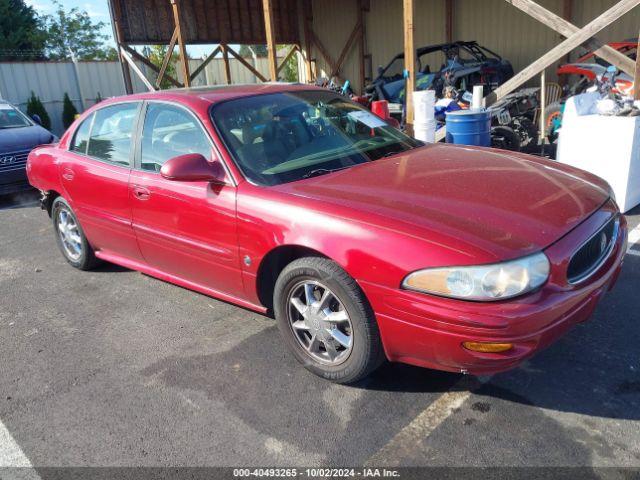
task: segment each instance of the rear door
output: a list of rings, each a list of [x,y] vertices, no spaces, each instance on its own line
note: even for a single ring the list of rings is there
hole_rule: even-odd
[[[77,129],[70,143],[69,150],[62,154],[59,164],[59,169],[63,186],[87,237],[95,249],[139,261],[141,256],[131,224],[131,210],[128,185],[133,161],[134,136],[142,102],[124,102],[103,107],[85,119]]]
[[[211,160],[215,158],[213,143],[200,121],[190,110],[180,105],[163,102],[148,102],[145,107],[144,118],[139,131],[139,141],[135,168],[132,172],[130,182],[133,225],[143,257],[150,266],[164,273],[209,289],[237,297],[243,294],[238,252],[236,228],[236,188],[229,175],[227,185],[214,185],[205,181],[193,181],[187,182],[168,180],[162,177],[159,172],[162,165],[171,158],[188,153],[199,153]]]

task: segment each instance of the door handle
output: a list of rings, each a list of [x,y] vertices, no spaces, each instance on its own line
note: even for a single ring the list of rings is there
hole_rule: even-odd
[[[65,179],[69,181],[73,180],[73,179],[75,175],[74,171],[70,168],[69,167],[65,167],[63,168],[62,177]]]
[[[135,185],[133,187],[133,192],[135,197],[140,200],[147,200],[150,198],[151,194],[149,190],[147,188]]]

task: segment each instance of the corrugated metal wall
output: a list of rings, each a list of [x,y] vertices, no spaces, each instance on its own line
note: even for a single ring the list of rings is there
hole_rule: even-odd
[[[453,40],[476,40],[512,62],[516,72],[522,69],[561,41],[561,37],[549,28],[502,0],[454,0]],[[365,14],[366,24],[367,50],[372,56],[373,75],[378,65],[386,65],[394,55],[403,50],[402,0],[370,0],[370,11]],[[332,57],[337,59],[356,21],[357,0],[313,0],[313,28]],[[446,41],[445,0],[416,0],[415,27],[415,42],[417,47]],[[607,41],[622,40],[637,36],[640,28],[640,6],[630,12],[604,31],[599,36]],[[573,0],[573,23],[581,27],[617,2],[616,0]],[[356,45],[349,54],[342,71],[342,76],[350,80],[359,89],[359,71]],[[562,16],[562,0],[538,0],[542,6]],[[314,50],[313,57],[317,60],[318,72],[329,73],[320,53]],[[547,70],[548,78],[554,79],[555,67]],[[432,69],[440,66],[441,60],[434,59],[431,63]]]
[[[99,92],[102,99],[125,94],[120,64],[116,62],[79,62],[77,77],[72,62],[1,62],[0,67],[0,96],[26,111],[26,103],[33,90],[40,98],[51,119],[53,132],[60,136],[64,130],[62,122],[62,109],[64,93],[68,94],[79,112],[83,111],[81,99],[82,95],[86,108],[93,105]],[[194,82],[194,86],[225,84],[223,59],[212,60]],[[235,59],[230,59],[231,78],[233,83],[258,83],[257,78]],[[268,59],[259,57],[255,62],[250,60],[262,74],[268,77]],[[147,90],[142,81],[132,72],[134,92],[143,92]],[[193,72],[201,64],[203,60],[190,60],[190,68]],[[147,67],[140,64],[140,68],[147,74],[147,78],[155,79],[155,73],[148,71]],[[181,81],[181,70],[178,66],[178,77]]]
[[[67,92],[79,112],[83,111],[78,80],[81,88],[85,106],[90,106],[94,104],[98,93],[104,98],[124,94],[124,87],[122,79],[121,68],[118,62],[79,62],[78,66],[79,76],[77,76],[72,62],[2,62],[0,66],[0,96],[26,111],[26,103],[32,91],[39,97],[48,113],[52,123],[52,131],[59,136],[64,130],[62,122],[63,96]],[[136,78],[133,83],[136,91],[146,91],[141,81]]]

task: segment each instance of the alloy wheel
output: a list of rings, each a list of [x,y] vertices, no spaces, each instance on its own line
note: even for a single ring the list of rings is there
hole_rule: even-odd
[[[82,239],[76,219],[67,209],[63,208],[58,211],[57,222],[57,229],[62,245],[67,256],[73,261],[78,261],[82,254]]]
[[[290,291],[287,302],[288,308],[288,321],[296,339],[305,352],[316,361],[328,365],[338,365],[344,362],[349,356],[353,347],[353,332],[351,320],[348,313],[339,299],[328,287],[315,280],[303,280],[295,285]]]

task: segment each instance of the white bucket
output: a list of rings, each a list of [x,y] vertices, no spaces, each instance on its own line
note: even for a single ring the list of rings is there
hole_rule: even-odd
[[[435,143],[436,120],[432,120],[427,122],[417,123],[414,124],[414,138],[415,138],[424,142]]]
[[[483,91],[484,89],[482,85],[477,85],[473,87],[473,94],[471,106],[471,110],[481,110],[484,106],[484,98]]]
[[[413,92],[414,116],[414,120],[415,124],[424,123],[434,119],[435,97],[435,90],[424,90],[422,91],[417,91]]]

